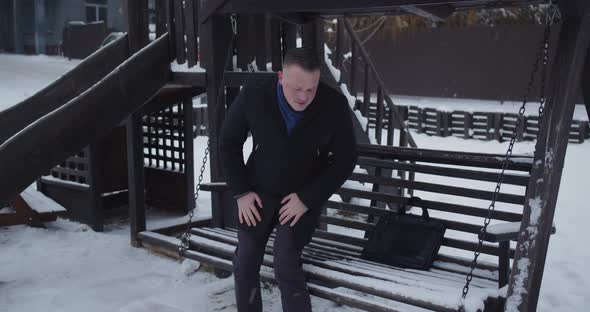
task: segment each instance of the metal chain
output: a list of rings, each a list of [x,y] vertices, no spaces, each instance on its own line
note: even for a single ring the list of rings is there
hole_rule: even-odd
[[[189,219],[186,224],[186,228],[185,232],[181,235],[181,243],[178,248],[178,252],[181,257],[185,257],[184,256],[189,247],[190,238],[191,234],[190,231],[191,227],[192,219],[194,215],[194,210],[198,207],[197,200],[198,200],[200,187],[202,182],[210,148],[210,139],[207,140],[207,145],[204,156],[202,161],[202,165],[200,169],[200,173],[197,184],[194,199],[195,208],[191,209],[189,213]],[[185,174],[191,174],[190,172]]]
[[[207,140],[207,145],[200,170],[200,173],[197,184],[194,198],[195,206],[189,213],[189,218],[186,224],[186,228],[184,232],[181,236],[181,243],[178,248],[178,252],[179,256],[184,258],[187,250],[189,249],[191,233],[190,234],[192,220],[194,216],[194,210],[198,207],[197,202],[202,181],[210,149],[210,139]],[[237,32],[237,21],[236,14],[232,14],[231,17],[232,35],[232,39],[228,48],[224,70],[226,70],[232,57],[231,57],[234,53],[235,43]],[[219,94],[218,98],[222,98],[224,94],[225,82],[223,74],[220,86]]]
[[[542,63],[543,67],[541,78],[539,116],[539,121],[538,125],[540,126],[546,99],[545,96],[545,87],[546,73],[548,60],[549,44],[551,29],[553,23],[557,8],[554,1],[551,1],[548,8],[545,29],[542,44],[537,52],[535,61],[533,65],[533,69],[529,78],[529,82],[523,97],[523,102],[518,113],[518,118],[511,137],[509,145],[502,163],[502,169],[497,182],[483,225],[478,236],[478,245],[474,253],[474,258],[471,264],[470,270],[466,277],[466,283],[462,291],[462,298],[465,299],[469,291],[469,286],[473,278],[473,273],[477,264],[477,260],[480,255],[481,249],[483,245],[484,239],[487,233],[487,228],[491,221],[492,214],[494,211],[497,198],[500,192],[504,177],[505,172],[507,169],[516,139],[518,130],[523,121],[527,103],[536,79],[540,64]]]

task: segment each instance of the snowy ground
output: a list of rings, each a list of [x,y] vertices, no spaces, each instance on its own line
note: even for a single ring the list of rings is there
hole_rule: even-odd
[[[48,225],[48,229],[35,229],[19,226],[0,228],[0,311],[119,311],[124,312],[157,311],[167,312],[182,311],[235,311],[232,278],[222,280],[202,269],[190,277],[184,274],[180,262],[129,246],[129,225],[123,222],[109,225],[104,233],[96,233],[84,225],[61,219]],[[555,219],[558,233],[551,238],[538,311],[586,311],[590,301],[590,269],[585,263],[590,257],[590,248],[582,242],[590,215],[584,193],[587,189],[585,182],[590,173],[590,166],[586,163],[590,152],[590,142],[578,145],[569,144]],[[75,64],[58,58],[0,55],[0,92],[3,96],[0,105],[10,105],[28,97]],[[414,134],[419,147],[472,151],[503,153],[507,147],[504,143],[434,137]],[[263,291],[264,311],[281,311],[278,288],[273,287]],[[313,296],[314,311],[356,311]],[[195,141],[195,168],[197,173],[202,160],[206,138],[198,137]],[[197,213],[199,217],[210,216],[209,194],[202,192]],[[176,220],[162,220],[162,216],[151,215],[148,228]],[[517,145],[515,153],[526,153],[532,151],[533,143],[525,142]],[[209,180],[209,173],[206,169],[204,181]],[[250,151],[249,141],[243,150]],[[42,67],[37,74],[30,71]]]
[[[72,68],[78,64],[81,60],[68,60],[62,57],[48,56],[43,55],[35,56],[27,56],[7,54],[0,54],[0,86],[1,90],[0,105],[0,111],[18,103],[40,90],[48,84],[58,78],[66,71]]]

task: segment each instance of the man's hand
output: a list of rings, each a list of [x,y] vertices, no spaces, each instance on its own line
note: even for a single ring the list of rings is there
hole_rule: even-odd
[[[291,193],[282,199],[281,204],[284,204],[279,211],[279,221],[281,225],[286,224],[289,220],[294,219],[289,226],[294,226],[299,220],[304,213],[308,211],[308,209],[305,205],[300,199],[296,193]]]
[[[239,214],[239,221],[241,225],[245,222],[250,226],[256,226],[256,218],[260,223],[261,217],[255,204],[256,202],[261,209],[262,207],[262,202],[259,196],[254,192],[250,192],[242,196],[237,199]]]

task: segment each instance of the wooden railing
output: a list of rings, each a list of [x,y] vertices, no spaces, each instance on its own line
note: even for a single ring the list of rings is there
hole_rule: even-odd
[[[349,88],[350,94],[356,98],[358,94],[357,85],[358,74],[363,73],[362,95],[362,101],[357,100],[357,107],[361,112],[361,114],[369,120],[366,130],[369,134],[369,129],[373,127],[375,131],[374,135],[377,143],[382,144],[383,131],[387,131],[386,145],[394,146],[394,133],[396,128],[400,131],[399,142],[399,146],[405,146],[418,147],[406,126],[403,116],[398,108],[393,102],[389,95],[390,94],[368,53],[349,22],[344,18],[339,18],[337,27],[335,57],[335,67],[342,69],[346,69],[343,65],[345,40],[350,43],[350,65],[346,82]],[[372,81],[376,86],[377,94],[375,103],[371,103],[371,91],[373,86]],[[345,35],[350,39],[346,40]],[[365,69],[360,72],[360,68]]]

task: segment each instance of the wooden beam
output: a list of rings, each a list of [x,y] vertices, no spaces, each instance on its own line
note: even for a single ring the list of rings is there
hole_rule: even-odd
[[[193,118],[193,105],[192,96],[188,96],[182,103],[183,123],[184,128],[183,131],[184,158],[185,162],[184,169],[184,182],[186,201],[187,202],[186,209],[187,214],[190,210],[194,209],[196,204],[195,199],[195,180],[194,175],[195,171],[194,154],[194,148],[193,127],[194,123]]]
[[[351,14],[375,12],[380,12],[394,10],[402,6],[411,5],[415,6],[432,5],[451,4],[463,7],[476,6],[480,7],[489,4],[496,6],[512,6],[538,3],[541,1],[527,0],[493,0],[488,1],[474,0],[374,0],[361,3],[357,0],[303,0],[284,2],[285,1],[263,0],[241,0],[237,1],[217,0],[210,0],[206,2],[211,2],[203,12],[203,17],[207,18],[215,13],[233,13],[237,12],[244,13],[277,12],[277,13],[292,12],[316,12],[326,14],[331,14],[344,13]]]
[[[454,8],[448,5],[428,6],[421,7],[409,5],[407,6],[402,6],[402,9],[408,13],[416,15],[427,19],[433,22],[442,22],[455,11]]]
[[[267,23],[268,31],[270,39],[268,45],[269,43],[269,49],[268,53],[270,57],[272,64],[272,70],[276,72],[282,69],[282,63],[281,40],[281,23],[278,19],[273,17],[269,14],[266,14]]]
[[[132,54],[138,51],[149,43],[148,26],[148,0],[137,0],[133,1],[129,0],[123,0],[123,4],[124,16],[126,20],[125,28],[129,36],[129,48]]]
[[[590,119],[590,47],[587,52],[584,70],[582,80],[582,87],[581,85],[583,95],[583,99],[589,119]]]
[[[550,77],[554,77],[547,102],[535,151],[534,164],[528,188],[515,258],[506,303],[506,311],[536,311],[552,225],[564,163],[570,128],[577,93],[580,83],[583,63],[590,43],[590,5],[583,6],[581,0],[577,2],[573,1],[561,2],[563,20],[555,62]]]
[[[137,234],[146,229],[145,198],[144,157],[143,142],[142,116],[140,112],[133,112],[127,122],[126,128],[128,179],[129,201],[130,225],[131,245],[138,247],[139,245]],[[129,46],[130,54],[134,54],[147,45],[149,41],[148,34],[148,21],[147,17],[148,5],[148,0],[133,1],[131,0],[123,0],[124,14],[127,21],[126,29],[129,37]]]
[[[197,87],[207,87],[207,72],[171,72],[171,83],[184,86]]]
[[[186,47],[187,53],[186,57],[188,62],[188,68],[195,66],[197,64],[198,48],[198,41],[197,43],[198,35],[198,22],[195,13],[197,13],[199,2],[196,0],[185,0],[185,7],[183,11],[184,15],[186,39]]]
[[[201,48],[206,51],[207,57],[207,97],[208,133],[210,145],[210,161],[209,161],[211,181],[216,182],[225,180],[222,173],[218,150],[220,129],[225,116],[226,107],[224,99],[225,97],[221,92],[222,79],[229,46],[231,42],[232,31],[229,19],[221,15],[210,18],[202,26],[203,33],[209,39],[207,44]],[[212,194],[212,224],[216,227],[223,227],[223,210],[221,194]]]

